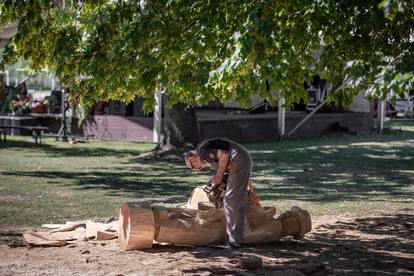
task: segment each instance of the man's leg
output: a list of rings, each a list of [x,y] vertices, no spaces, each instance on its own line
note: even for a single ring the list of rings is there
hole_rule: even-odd
[[[247,185],[250,174],[250,164],[247,164],[244,169],[239,172],[235,174],[230,174],[227,182],[226,193],[224,199],[224,209],[226,220],[226,228],[228,236],[229,242],[235,244],[241,244],[243,241],[244,225],[245,213],[245,209],[247,190]]]

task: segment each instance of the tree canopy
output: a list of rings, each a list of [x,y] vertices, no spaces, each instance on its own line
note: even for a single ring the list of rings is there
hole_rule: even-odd
[[[343,0],[283,0],[279,1],[209,0],[186,1],[182,0],[135,1],[129,0],[94,1],[68,0],[62,9],[53,0],[5,0],[0,5],[0,25],[18,21],[18,34],[10,40],[3,55],[2,63],[11,63],[20,58],[29,59],[35,71],[45,67],[56,71],[57,78],[65,85],[73,87],[72,99],[86,103],[99,99],[131,100],[137,96],[145,97],[147,111],[154,105],[154,93],[163,86],[171,103],[183,103],[187,105],[204,104],[215,98],[222,101],[235,100],[242,104],[248,104],[251,96],[257,94],[274,103],[283,96],[288,104],[307,97],[302,82],[314,74],[319,74],[333,84],[345,83],[345,95],[351,97],[364,88],[371,97],[383,97],[391,91],[401,95],[414,87],[414,2],[410,0]]]

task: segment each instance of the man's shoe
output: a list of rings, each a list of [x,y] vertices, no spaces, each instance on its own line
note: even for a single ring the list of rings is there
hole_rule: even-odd
[[[237,243],[228,242],[227,245],[228,245],[230,249],[238,249],[242,247],[241,244]]]
[[[224,244],[215,245],[211,246],[215,248],[222,249],[233,250],[241,248],[241,245],[237,243],[234,243],[228,242]]]

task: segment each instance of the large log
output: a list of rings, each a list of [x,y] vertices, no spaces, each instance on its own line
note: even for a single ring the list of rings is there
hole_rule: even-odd
[[[158,242],[185,245],[205,245],[219,243],[224,241],[226,233],[225,230],[225,221],[224,214],[221,210],[213,208],[198,211],[181,208],[167,208],[154,207],[155,214],[159,217],[157,225],[158,230],[155,239]],[[163,215],[159,215],[160,212]]]
[[[169,208],[158,206],[149,207],[148,205],[129,203],[125,203],[121,208],[119,226],[119,239],[122,250],[144,249],[151,248],[153,240],[159,243],[165,243],[181,245],[203,245],[214,244],[222,242],[226,239],[225,220],[223,209],[217,209],[206,205],[202,205],[205,210],[197,210],[185,208]],[[294,207],[289,211],[283,214],[277,219],[274,218],[275,208],[260,208],[254,205],[248,204],[246,210],[246,215],[244,241],[246,243],[261,243],[279,240],[281,237],[290,235],[297,239],[303,237],[305,233],[310,231],[311,227],[310,217],[308,212],[297,207]]]
[[[217,209],[208,194],[202,187],[196,187],[187,203],[187,208],[169,208],[157,206],[152,207],[148,204],[138,203],[127,203],[123,204],[120,211],[119,230],[119,239],[122,250],[127,250],[151,248],[153,242],[183,245],[205,245],[218,243],[226,240],[226,224],[223,208]],[[274,219],[277,210],[273,207],[262,207],[253,200],[247,199],[244,239],[244,243],[261,243],[275,241],[285,236],[292,236],[296,239],[300,239],[311,230],[311,219],[308,212],[296,206]]]

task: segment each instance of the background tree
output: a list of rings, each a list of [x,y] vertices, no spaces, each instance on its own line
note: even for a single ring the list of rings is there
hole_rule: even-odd
[[[91,104],[95,99],[131,101],[137,96],[145,98],[144,109],[151,110],[154,104],[154,93],[162,87],[168,96],[168,105],[172,107],[179,103],[189,107],[206,104],[214,98],[223,101],[235,100],[244,105],[249,105],[251,95],[258,94],[274,105],[280,97],[284,97],[288,105],[307,97],[303,85],[304,80],[318,73],[333,84],[345,83],[342,95],[352,97],[363,88],[370,97],[383,97],[391,91],[401,95],[414,86],[413,79],[414,5],[412,0],[357,1],[353,0],[337,1],[331,0],[233,1],[229,0],[217,1],[130,1],[126,0],[112,1],[67,1],[64,9],[57,7],[55,1],[45,0],[8,0],[0,4],[0,25],[19,20],[18,33],[8,44],[2,62],[14,62],[19,56],[30,60],[35,71],[45,67],[56,71],[56,75],[63,85],[74,87],[72,97],[85,104]],[[177,135],[178,139],[170,139],[178,145],[188,139],[183,135]],[[329,96],[335,99],[335,92]]]

